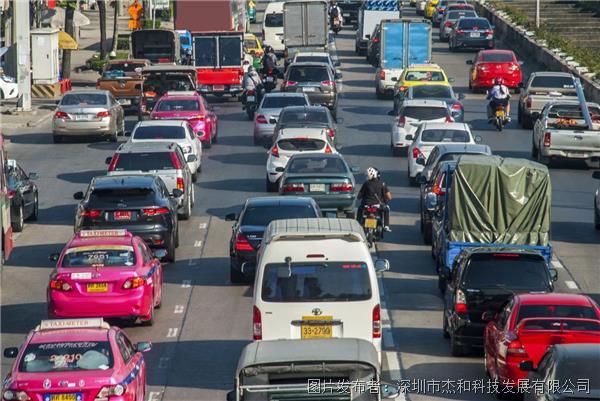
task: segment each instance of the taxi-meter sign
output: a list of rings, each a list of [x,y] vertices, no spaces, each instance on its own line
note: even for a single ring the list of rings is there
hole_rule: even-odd
[[[103,328],[107,326],[102,318],[86,318],[84,319],[62,319],[46,320],[42,320],[39,326],[39,330],[52,330],[68,328]]]
[[[103,237],[122,237],[128,234],[127,230],[123,229],[110,229],[106,230],[81,230],[78,235],[82,238]]]

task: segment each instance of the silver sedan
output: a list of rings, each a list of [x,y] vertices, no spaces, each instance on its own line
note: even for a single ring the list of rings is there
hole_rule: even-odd
[[[271,142],[275,126],[278,120],[280,112],[284,107],[295,106],[309,106],[310,102],[306,94],[302,93],[292,93],[272,92],[264,96],[256,114],[254,122],[254,144],[257,145],[263,142]]]
[[[68,91],[63,97],[56,110],[53,119],[53,137],[54,143],[59,143],[66,137],[94,135],[104,136],[115,143],[119,134],[124,134],[125,126],[125,120],[123,108],[109,91],[101,90],[90,90],[82,91]]]

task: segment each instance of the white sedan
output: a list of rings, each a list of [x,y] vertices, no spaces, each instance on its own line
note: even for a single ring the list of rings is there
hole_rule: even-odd
[[[468,125],[464,123],[449,123],[425,122],[418,128],[413,143],[409,146],[408,155],[408,177],[411,185],[416,185],[417,181],[417,176],[423,171],[427,158],[435,146],[444,144],[453,143],[475,144],[481,141],[480,136],[474,137]]]
[[[12,99],[18,97],[18,85],[15,79],[9,76],[4,75],[0,75],[0,99]]]

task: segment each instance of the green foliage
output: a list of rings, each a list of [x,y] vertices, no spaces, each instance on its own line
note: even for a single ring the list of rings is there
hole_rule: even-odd
[[[85,64],[87,68],[101,73],[104,67],[107,62],[107,59],[101,59],[99,53],[95,53],[92,57],[86,60]],[[128,59],[129,51],[116,51],[116,59]]]
[[[129,34],[125,35],[118,35],[117,42],[117,50],[129,51],[129,44],[130,38]]]

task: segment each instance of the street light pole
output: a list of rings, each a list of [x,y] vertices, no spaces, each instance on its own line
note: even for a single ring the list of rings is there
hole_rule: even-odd
[[[540,1],[542,0],[536,0],[536,28],[539,28],[540,26]]]
[[[31,111],[31,69],[30,54],[31,50],[30,35],[30,1],[16,1],[12,2],[14,9],[13,26],[14,38],[16,38],[17,68],[17,77],[18,89],[20,97],[18,104],[19,111]]]

